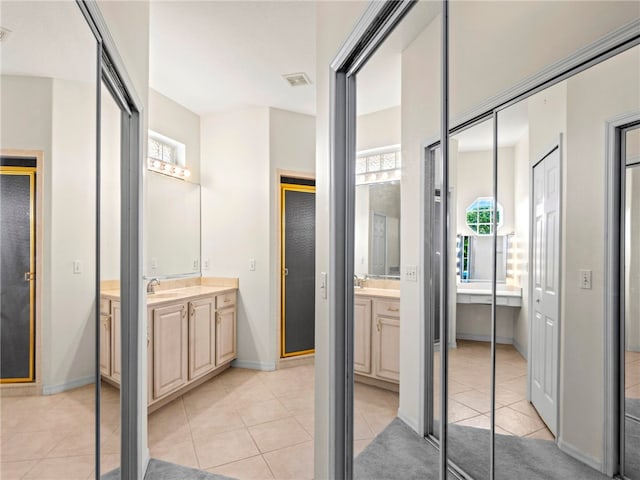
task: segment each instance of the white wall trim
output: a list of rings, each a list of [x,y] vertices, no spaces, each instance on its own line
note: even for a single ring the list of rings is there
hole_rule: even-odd
[[[231,364],[232,367],[249,369],[263,371],[272,371],[276,370],[276,362],[261,362],[257,361],[236,359]]]
[[[407,415],[402,412],[400,408],[399,410],[398,408],[397,417],[418,434],[419,434],[420,436],[421,432],[420,426]]]
[[[456,333],[456,340],[465,340],[485,342],[491,343],[491,335],[468,334],[462,333]],[[514,344],[514,339],[511,337],[506,337],[496,336],[496,343],[501,344]]]
[[[43,385],[42,390],[42,395],[51,395],[64,392],[70,390],[87,385],[95,383],[95,375],[90,375],[65,382],[57,384]]]
[[[568,455],[583,463],[596,470],[600,472],[603,471],[603,464],[599,460],[592,456],[582,452],[577,448],[571,444],[561,439],[558,439],[557,444],[559,449]]]

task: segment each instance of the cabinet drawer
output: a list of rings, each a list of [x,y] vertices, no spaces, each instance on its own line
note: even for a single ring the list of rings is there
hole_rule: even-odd
[[[400,317],[400,301],[390,301],[376,300],[374,303],[374,315],[381,315],[395,317]]]
[[[216,309],[225,308],[235,306],[236,302],[236,292],[228,292],[230,293],[221,294],[216,296]]]
[[[100,297],[100,314],[104,315],[108,315],[111,313],[110,310],[110,303],[111,303],[109,299]]]

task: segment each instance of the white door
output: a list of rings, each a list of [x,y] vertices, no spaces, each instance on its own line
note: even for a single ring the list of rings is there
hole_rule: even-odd
[[[532,293],[530,313],[531,329],[531,402],[554,435],[557,431],[557,394],[559,335],[559,259],[560,237],[559,233],[560,219],[560,150],[556,148],[534,167],[533,172],[532,267],[531,279]]]

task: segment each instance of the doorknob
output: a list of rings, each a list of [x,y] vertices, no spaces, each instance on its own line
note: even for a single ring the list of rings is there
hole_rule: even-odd
[[[536,299],[536,303],[540,304],[538,303],[540,303],[540,299],[538,299],[540,298]]]
[[[288,268],[284,268],[283,270],[283,274],[284,276],[288,276]]]

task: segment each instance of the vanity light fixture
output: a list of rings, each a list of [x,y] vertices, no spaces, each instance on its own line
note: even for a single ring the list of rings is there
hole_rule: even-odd
[[[171,164],[156,159],[156,160],[149,158],[147,164],[148,170],[152,171],[166,175],[176,178],[184,180],[190,176],[190,171],[186,168],[178,167]]]

